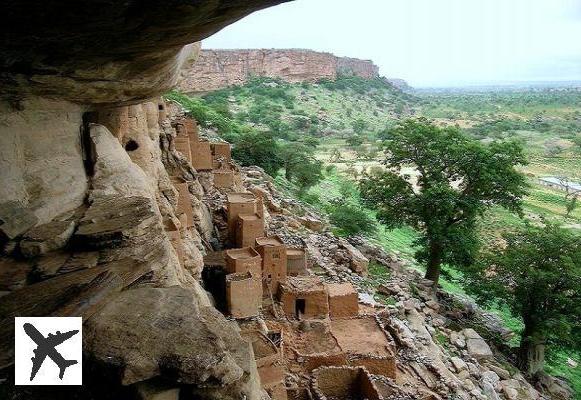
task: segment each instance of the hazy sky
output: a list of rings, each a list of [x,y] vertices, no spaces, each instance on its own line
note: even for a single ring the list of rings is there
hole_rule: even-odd
[[[380,72],[383,76],[404,78],[415,87],[511,82],[517,81],[581,80],[581,0],[298,0],[257,12],[231,25],[203,42],[203,48],[304,48],[331,52],[337,55],[371,59],[380,67]]]

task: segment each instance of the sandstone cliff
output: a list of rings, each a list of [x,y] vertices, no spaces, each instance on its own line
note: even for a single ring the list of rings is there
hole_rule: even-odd
[[[289,82],[312,82],[322,79],[335,79],[338,74],[359,76],[365,78],[372,78],[378,76],[378,68],[369,60],[333,56],[333,54],[308,50],[292,49],[212,50],[201,50],[197,61],[188,68],[184,68],[178,87],[182,92],[205,92],[215,90],[233,85],[243,85],[251,76],[262,76],[282,79]]]
[[[5,1],[0,6],[0,183],[0,398],[83,398],[88,399],[123,398],[145,392],[142,398],[154,398],[166,386],[186,385],[189,398],[200,398],[194,391],[203,391],[206,399],[259,399],[260,387],[251,347],[241,339],[238,328],[217,312],[199,282],[203,254],[207,248],[212,226],[208,209],[201,201],[203,193],[195,171],[174,148],[175,133],[159,95],[173,86],[182,63],[193,53],[195,43],[255,10],[280,3],[285,0],[169,1],[158,4],[137,0],[120,3],[113,1],[87,1],[77,4],[59,2]],[[14,387],[14,316],[83,316],[84,376],[82,387],[45,388]],[[183,219],[183,208],[188,208],[189,218]]]

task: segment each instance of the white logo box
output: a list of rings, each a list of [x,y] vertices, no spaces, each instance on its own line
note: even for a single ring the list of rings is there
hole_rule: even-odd
[[[15,317],[15,385],[82,385],[82,317]],[[31,381],[31,375],[33,368],[33,357],[40,359],[44,358],[40,367]],[[31,334],[41,345],[31,338]],[[78,331],[75,335],[70,331]],[[62,379],[58,377],[62,372]],[[40,363],[37,359],[36,364]],[[60,368],[57,362],[61,364]]]

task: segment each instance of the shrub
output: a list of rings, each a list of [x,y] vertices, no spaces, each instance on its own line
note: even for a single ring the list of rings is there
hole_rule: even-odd
[[[360,207],[345,203],[334,203],[329,208],[330,222],[338,228],[338,234],[345,236],[350,236],[362,234],[370,234],[376,231],[376,221],[370,214]]]
[[[274,176],[283,165],[283,161],[281,157],[281,146],[272,136],[267,133],[255,132],[250,132],[240,135],[233,144],[232,155],[238,162],[244,166],[250,166],[255,165],[264,169],[269,175]]]

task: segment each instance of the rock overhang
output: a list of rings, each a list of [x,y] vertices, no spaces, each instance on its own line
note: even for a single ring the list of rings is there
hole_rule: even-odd
[[[112,104],[137,102],[164,93],[174,85],[182,64],[195,49],[191,44],[206,38],[226,26],[257,10],[285,2],[290,0],[167,0],[163,2],[132,0],[121,2],[110,0],[90,0],[79,2],[8,0],[0,5],[0,81],[3,87],[2,98],[16,101],[27,96],[51,97],[84,104]]]

